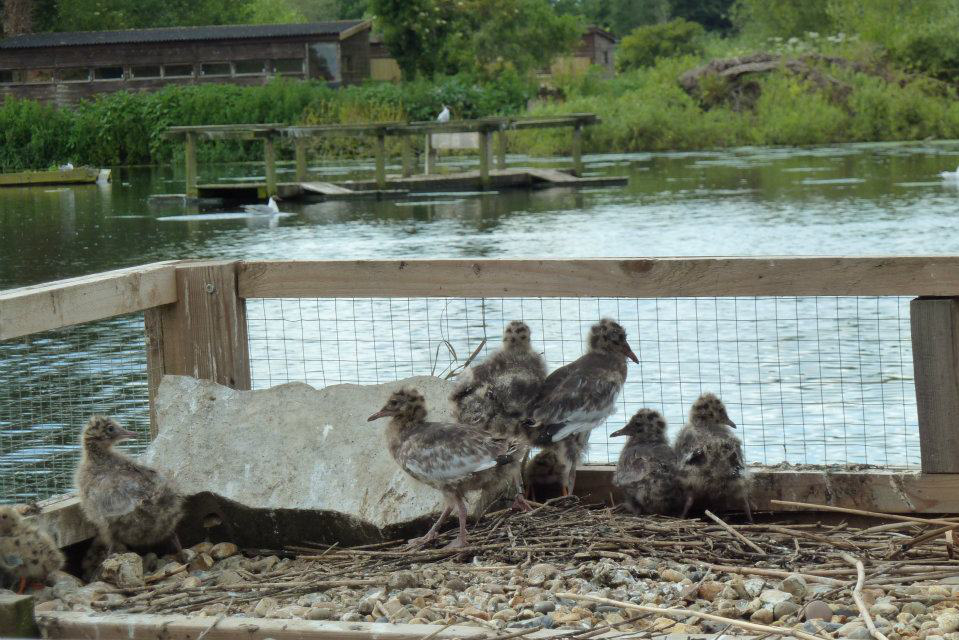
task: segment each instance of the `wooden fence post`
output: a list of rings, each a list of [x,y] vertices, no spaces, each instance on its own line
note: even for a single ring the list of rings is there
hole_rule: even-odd
[[[185,193],[187,197],[194,198],[198,197],[197,172],[196,143],[196,134],[188,131],[185,135],[185,181],[186,179]]]
[[[385,162],[386,158],[385,141],[385,132],[381,131],[377,131],[376,138],[376,149],[375,168],[377,188],[383,190],[386,186],[386,175]]]
[[[915,383],[920,440],[921,468],[924,473],[959,473],[959,297],[941,298],[918,298],[911,301],[910,311]]]
[[[402,140],[403,156],[402,160],[403,164],[402,169],[402,173],[403,177],[410,177],[413,175],[415,167],[414,151],[412,141],[410,136],[403,136]]]
[[[435,162],[436,158],[434,155],[432,144],[432,134],[428,133],[425,136],[425,158],[424,175],[429,175],[435,172]]]
[[[246,391],[251,388],[245,300],[237,296],[237,261],[199,261],[176,267],[177,302],[147,310],[144,315],[147,342],[149,395],[151,419],[151,438],[156,436],[155,398],[157,387],[164,374],[187,375]]]
[[[480,177],[481,186],[484,188],[488,187],[490,183],[490,178],[489,174],[490,168],[490,159],[491,141],[492,133],[484,129],[479,132]]]
[[[263,138],[264,148],[265,171],[266,187],[266,196],[268,197],[277,195],[277,186],[275,158],[275,149],[273,137],[268,134]]]
[[[307,165],[306,142],[305,138],[298,137],[294,139],[295,159],[295,170],[296,180],[299,182],[305,182],[307,179]]]
[[[506,169],[507,138],[506,130],[500,130],[497,134],[497,157],[496,168],[500,170]]]
[[[573,129],[572,136],[572,149],[573,171],[573,175],[578,176],[582,176],[583,172],[582,155],[582,125],[578,120]]]

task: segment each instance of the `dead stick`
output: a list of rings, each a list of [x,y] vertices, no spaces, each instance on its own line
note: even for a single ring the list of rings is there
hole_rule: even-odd
[[[593,602],[618,607],[622,609],[686,618],[698,617],[753,631],[783,636],[790,636],[804,640],[823,640],[822,637],[785,627],[775,627],[733,619],[698,611],[693,611],[681,609],[653,607],[598,597],[571,593],[558,593],[555,597],[576,600]]]
[[[726,531],[758,553],[765,555],[766,553],[764,550],[752,542],[715,515],[710,510],[705,510],[705,515],[712,520]]]
[[[714,570],[727,573],[742,574],[748,574],[771,577],[778,577],[783,578],[793,575],[800,575],[808,581],[821,583],[833,586],[847,586],[846,582],[822,576],[804,573],[754,567],[741,567],[700,562],[701,565]]]
[[[777,500],[769,500],[770,504],[794,507],[802,509],[818,510],[827,511],[885,519],[931,525],[949,526],[953,528],[959,527],[959,522],[953,522],[943,519],[927,519],[854,509],[845,508],[826,505]]]
[[[868,610],[862,597],[862,588],[865,581],[865,572],[863,563],[858,559],[848,554],[842,554],[843,559],[856,567],[857,575],[857,580],[852,592],[852,596],[866,625],[866,626],[873,638],[877,640],[888,640],[888,638],[877,629]]]

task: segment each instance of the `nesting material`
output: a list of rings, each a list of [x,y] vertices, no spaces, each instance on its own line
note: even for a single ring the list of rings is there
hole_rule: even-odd
[[[927,638],[959,631],[959,562],[950,558],[937,524],[895,523],[866,528],[838,525],[780,523],[738,526],[732,523],[632,515],[613,510],[586,507],[566,497],[524,515],[505,511],[488,514],[473,528],[468,549],[406,549],[403,540],[351,549],[329,546],[268,551],[246,549],[218,560],[211,568],[191,571],[175,558],[145,558],[146,586],[123,588],[101,583],[71,589],[59,583],[42,594],[46,610],[82,608],[98,612],[146,613],[473,625],[505,635],[543,628],[582,630],[613,629],[624,632],[757,634],[756,628],[773,627],[795,637],[882,638]],[[213,545],[204,543],[182,553],[212,554]],[[452,540],[455,530],[440,535],[439,545]]]

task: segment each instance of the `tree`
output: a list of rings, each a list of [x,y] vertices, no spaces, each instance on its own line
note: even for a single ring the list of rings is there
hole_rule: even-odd
[[[3,0],[2,5],[2,32],[5,37],[33,32],[34,27],[34,17],[36,14],[36,8],[33,0]]]
[[[536,68],[545,67],[557,55],[571,50],[581,32],[580,21],[571,15],[558,15],[546,0],[371,0],[370,5],[383,40],[407,78],[471,71],[490,73],[508,67],[524,73]]]
[[[248,0],[138,0],[61,0],[57,5],[56,17],[49,26],[56,31],[100,30],[170,26],[189,26],[248,23],[253,16],[253,2]]]
[[[680,18],[699,23],[708,30],[715,31],[727,31],[733,26],[729,16],[733,0],[670,0],[670,13],[672,18]]]

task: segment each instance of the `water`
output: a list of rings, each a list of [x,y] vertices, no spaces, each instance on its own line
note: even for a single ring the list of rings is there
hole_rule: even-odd
[[[397,202],[281,203],[287,218],[247,218],[227,209],[207,218],[179,207],[152,208],[146,202],[150,194],[182,191],[182,174],[172,167],[115,169],[112,186],[0,190],[0,289],[172,258],[309,259],[471,257],[475,258],[796,255],[959,254],[954,220],[959,209],[959,181],[942,181],[938,172],[957,166],[959,143],[926,142],[799,149],[743,149],[715,152],[587,156],[588,175],[629,175],[629,187],[568,191],[424,194]],[[529,320],[552,367],[578,356],[583,332],[600,313],[615,315],[625,322],[643,365],[632,369],[617,423],[643,403],[663,409],[674,428],[702,387],[721,391],[741,426],[751,461],[916,465],[918,458],[908,327],[908,300],[881,298],[686,299],[682,300],[363,301],[357,300],[251,301],[249,308],[254,384],[261,387],[297,378],[318,386],[343,381],[379,382],[415,373],[441,373],[455,366],[485,337],[494,340],[503,320],[520,315]],[[142,325],[138,315],[0,345],[0,495],[13,499],[48,494],[68,486],[77,426],[93,410],[113,413],[142,431],[146,424]],[[255,165],[201,167],[201,181],[250,179],[261,169]],[[318,179],[371,172],[371,167],[358,162],[316,167]],[[594,462],[614,459],[618,447],[597,433],[590,454]],[[536,160],[559,167],[561,159]]]

